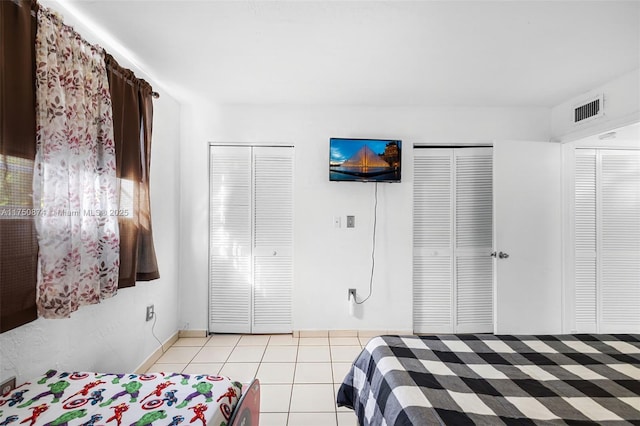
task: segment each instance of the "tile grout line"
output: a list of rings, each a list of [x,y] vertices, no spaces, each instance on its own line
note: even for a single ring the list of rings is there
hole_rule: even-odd
[[[293,397],[293,393],[295,381],[296,374],[297,370],[298,358],[300,343],[299,339],[297,344],[296,347],[296,355],[294,363],[294,373],[292,378],[290,398],[289,401],[289,405],[287,413],[287,426],[289,423],[292,403]]]
[[[184,348],[197,347],[199,346],[200,348],[194,355],[190,360],[185,363],[181,362],[177,362],[174,364],[185,364],[185,366],[180,370],[179,374],[183,374],[184,371],[191,363],[200,352],[204,346],[204,344],[202,345],[192,345],[180,346],[176,346],[176,343],[180,340],[178,339],[162,354],[164,355],[169,349],[174,348]],[[156,361],[154,365],[161,364],[173,364],[171,363],[160,363]],[[207,343],[209,340],[209,338],[207,338]],[[150,368],[149,366],[149,369],[153,367],[153,364]]]
[[[250,380],[249,384],[255,379],[257,378],[258,373],[260,370],[262,366],[264,358],[266,354],[266,351],[269,345],[272,335],[271,334],[267,340],[267,342],[265,345],[264,350],[261,357],[256,370],[254,376],[252,380]]]
[[[338,425],[337,410],[336,398],[334,382],[335,381],[333,365],[333,358],[332,353],[331,338],[329,338],[329,354],[331,370],[331,377],[332,381],[331,386],[331,391],[333,396],[333,400],[332,400],[334,408],[334,412],[333,412],[336,423],[336,426]]]
[[[181,375],[187,367],[191,364],[196,357],[203,349],[206,345],[206,344],[211,338],[211,336],[207,336],[207,338],[206,342],[202,345],[201,345],[199,350],[194,355],[191,359],[191,360],[186,363],[185,367],[181,370]]]

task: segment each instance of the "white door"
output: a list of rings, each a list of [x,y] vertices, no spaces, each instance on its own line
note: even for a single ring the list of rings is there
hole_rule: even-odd
[[[292,149],[283,147],[253,147],[254,161],[253,174],[254,178],[253,241],[253,314],[252,333],[291,333],[293,260],[293,164]]]
[[[291,332],[291,302],[293,267],[293,190],[293,148],[283,147],[210,146],[210,273],[209,277],[210,295],[210,331],[226,333],[278,333]]]
[[[493,262],[491,257],[493,237],[493,192],[492,188],[493,168],[492,148],[462,148],[454,151],[455,173],[454,257],[455,289],[455,333],[493,332]]]
[[[574,164],[574,216],[573,227],[574,233],[573,310],[574,328],[578,332],[615,333],[640,331],[640,151],[593,149],[576,149]]]
[[[210,222],[209,319],[211,332],[251,333],[252,263],[252,198],[252,154],[249,147],[210,146]]]
[[[546,334],[562,332],[561,245],[561,201],[562,197],[561,158],[561,147],[560,143],[540,142],[505,141],[494,143],[493,181],[495,242],[493,249],[497,252],[495,274],[495,332],[501,334]]]
[[[413,263],[414,307],[414,331],[420,333],[445,332],[488,332],[493,330],[493,309],[492,305],[493,265],[490,255],[492,247],[492,160],[491,148],[471,148],[441,149],[426,148],[414,150],[414,258]]]

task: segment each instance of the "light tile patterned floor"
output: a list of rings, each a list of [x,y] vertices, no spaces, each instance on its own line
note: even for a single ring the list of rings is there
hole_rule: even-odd
[[[163,355],[147,372],[169,371],[174,372],[220,374],[248,384],[255,376],[261,380],[261,426],[353,426],[358,423],[352,410],[337,407],[335,403],[336,392],[351,364],[369,339],[361,337],[322,337],[294,338],[290,335],[230,335],[224,334],[201,338],[181,338],[170,348]]]

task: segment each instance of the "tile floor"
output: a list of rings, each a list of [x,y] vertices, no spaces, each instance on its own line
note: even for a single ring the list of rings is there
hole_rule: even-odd
[[[361,337],[321,337],[295,338],[290,335],[230,335],[224,334],[201,338],[180,338],[147,372],[169,371],[174,372],[220,374],[248,384],[255,376],[261,381],[261,426],[353,426],[358,423],[352,410],[335,406],[336,393],[351,364],[369,339]]]

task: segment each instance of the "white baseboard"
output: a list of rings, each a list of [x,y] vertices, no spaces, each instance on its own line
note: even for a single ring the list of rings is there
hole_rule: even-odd
[[[150,367],[154,365],[159,358],[163,355],[165,351],[169,348],[177,341],[179,336],[179,332],[176,332],[163,343],[161,347],[157,348],[152,354],[145,359],[145,361],[136,368],[135,373],[142,374],[146,372]]]
[[[381,335],[414,335],[413,330],[293,330],[293,337],[307,338],[314,337],[362,337],[369,338]]]
[[[292,333],[293,337],[311,338],[316,337],[357,337],[370,338],[381,335],[413,335],[413,330],[294,330]],[[180,330],[175,333],[150,355],[145,360],[145,361],[136,368],[135,372],[139,374],[145,373],[150,367],[154,365],[163,354],[170,347],[180,338],[205,338],[209,335],[207,330]]]
[[[208,335],[208,331],[206,330],[180,330],[178,334],[180,338],[200,338],[205,337],[205,339]]]

